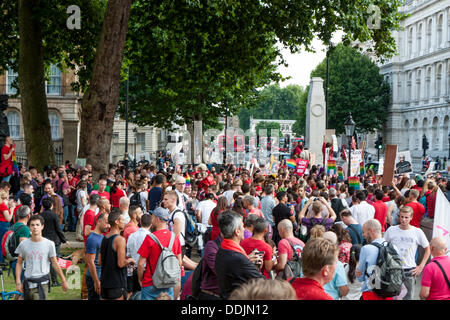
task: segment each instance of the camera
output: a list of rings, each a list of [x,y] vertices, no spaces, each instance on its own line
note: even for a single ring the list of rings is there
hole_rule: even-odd
[[[317,197],[313,199],[315,200],[313,201],[317,201],[321,200]]]

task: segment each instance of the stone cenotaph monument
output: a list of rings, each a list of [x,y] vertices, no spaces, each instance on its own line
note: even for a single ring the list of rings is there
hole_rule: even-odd
[[[319,77],[313,77],[310,82],[310,86],[309,91],[306,109],[306,124],[305,147],[309,148],[309,151],[315,155],[315,164],[323,164],[323,159],[322,150],[323,138],[326,132],[326,109],[324,92],[323,87],[323,79]]]

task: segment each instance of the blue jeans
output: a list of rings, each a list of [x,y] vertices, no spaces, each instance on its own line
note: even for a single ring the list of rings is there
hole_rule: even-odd
[[[195,271],[191,270],[190,271],[186,271],[185,274],[185,276],[181,277],[181,289],[183,288],[185,283],[193,272]]]
[[[156,299],[160,293],[165,292],[169,294],[172,298],[173,299],[174,297],[173,288],[159,289],[158,289],[153,286],[148,286],[150,287],[142,287],[141,296],[141,300],[156,300]]]
[[[14,280],[16,280],[16,273],[15,271],[17,263],[17,260],[16,260],[12,262],[11,265],[12,273],[13,271]],[[23,282],[23,280],[25,268],[22,268],[21,277],[21,282]]]
[[[2,241],[4,234],[8,231],[10,227],[10,223],[8,222],[0,222],[0,241]],[[3,256],[2,250],[0,250],[0,263],[3,263],[5,260]]]
[[[77,218],[75,215],[75,211],[76,207],[71,205],[68,205],[70,206],[64,208],[64,210],[69,210],[68,213],[68,220],[66,223],[68,224],[68,228],[66,228],[70,231],[76,231]]]
[[[62,231],[64,231],[65,224],[68,223],[69,209],[71,207],[70,205],[68,206],[63,207],[63,221],[61,225],[60,226]]]

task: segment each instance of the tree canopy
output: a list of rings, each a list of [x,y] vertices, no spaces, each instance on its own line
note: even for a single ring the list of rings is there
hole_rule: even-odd
[[[390,97],[390,89],[388,84],[384,81],[383,77],[379,72],[379,67],[366,56],[360,53],[356,49],[340,44],[330,52],[329,61],[329,87],[328,120],[329,127],[336,129],[337,134],[344,133],[344,123],[350,111],[359,131],[364,132],[371,132],[378,129],[382,129],[382,125],[386,121],[387,115],[387,109]],[[311,73],[311,77],[320,77],[325,80],[326,78],[326,58]]]

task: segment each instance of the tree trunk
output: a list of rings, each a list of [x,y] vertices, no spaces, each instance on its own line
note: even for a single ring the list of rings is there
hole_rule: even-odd
[[[38,12],[41,0],[20,0],[19,3],[19,64],[18,77],[20,92],[25,141],[28,161],[28,165],[36,166],[40,172],[46,165],[55,164],[54,152],[48,115],[48,110],[45,86],[43,54],[41,25]]]
[[[92,165],[95,176],[101,173],[106,173],[108,168],[115,111],[118,104],[120,91],[120,74],[121,70],[123,53],[127,31],[131,4],[132,0],[109,0],[108,2],[94,64],[93,74],[90,84],[83,97],[82,103],[81,124],[79,158],[86,158],[87,163]]]

